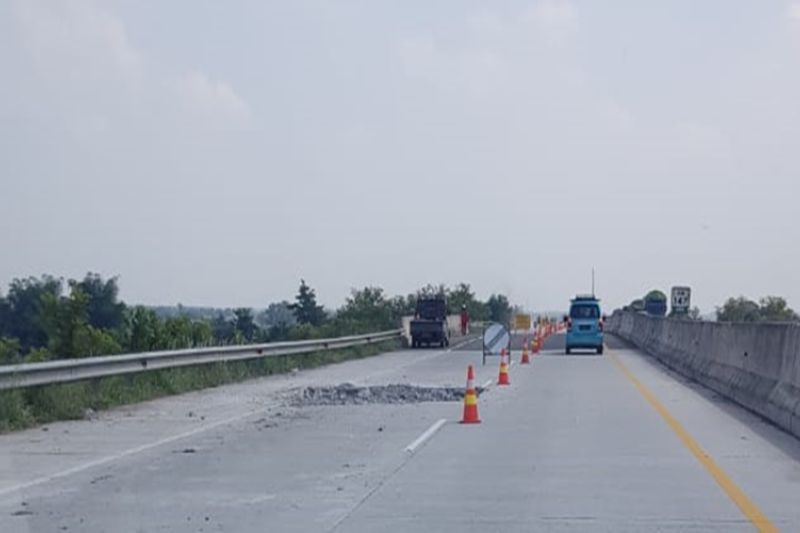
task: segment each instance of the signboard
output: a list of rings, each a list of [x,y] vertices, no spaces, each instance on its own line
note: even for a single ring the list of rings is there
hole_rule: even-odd
[[[671,306],[673,314],[688,314],[690,306],[691,288],[689,287],[676,287],[671,288]]]
[[[510,335],[507,329],[502,324],[493,323],[486,328],[483,335],[483,363],[485,364],[486,355],[500,355],[501,349],[509,349],[510,345]]]
[[[513,325],[514,330],[520,330],[527,331],[531,329],[531,319],[530,315],[526,314],[519,314],[514,316],[514,320]]]

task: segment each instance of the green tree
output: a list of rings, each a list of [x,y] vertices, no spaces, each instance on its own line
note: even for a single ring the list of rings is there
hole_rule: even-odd
[[[125,317],[125,305],[118,300],[118,278],[114,277],[105,280],[98,274],[89,272],[81,281],[70,280],[70,286],[76,286],[88,297],[87,306],[89,324],[99,329],[116,329],[122,325]]]
[[[7,299],[0,295],[0,337],[11,335],[10,326],[12,318],[12,309],[10,304]]]
[[[503,324],[508,324],[511,318],[512,309],[506,296],[492,294],[486,302],[489,320]]]
[[[43,301],[42,318],[48,338],[48,350],[56,358],[75,358],[114,354],[122,351],[121,347],[109,332],[91,326],[88,322],[88,297],[77,284],[72,284],[69,297],[57,297],[51,294],[45,294],[41,297]]]
[[[320,338],[323,336],[320,328],[313,326],[310,324],[304,324],[300,323],[289,329],[287,337],[287,340],[303,340]]]
[[[312,326],[318,326],[323,323],[325,316],[323,308],[317,304],[315,291],[306,284],[305,280],[301,279],[301,283],[295,299],[295,303],[290,305],[299,324],[308,324]]]
[[[13,364],[21,363],[22,361],[19,342],[17,339],[0,337],[0,365]]]
[[[729,298],[722,306],[717,308],[717,320],[728,322],[762,322],[766,321],[777,322],[788,322],[800,320],[796,312],[790,308],[784,298],[775,296],[768,296],[760,299],[758,303],[741,296],[737,298]]]
[[[448,290],[444,284],[440,284],[436,286],[432,284],[429,284],[418,290],[418,296],[423,297],[448,296]]]
[[[270,303],[265,310],[258,314],[256,321],[261,328],[268,329],[277,326],[289,327],[293,325],[297,322],[290,303],[286,301]]]
[[[107,330],[102,330],[89,325],[76,330],[73,342],[73,352],[76,357],[89,357],[103,355],[112,355],[121,353],[123,351],[121,346],[111,333]]]
[[[488,316],[486,305],[477,299],[469,284],[461,282],[449,292],[449,309],[452,314],[460,314],[462,310],[462,306],[465,306],[472,320],[486,320]]]
[[[191,328],[192,346],[199,347],[211,346],[214,341],[213,331],[210,322],[206,320],[197,320],[192,322]]]
[[[469,284],[462,282],[448,292],[448,300],[449,312],[452,314],[457,314],[461,312],[462,307],[466,307],[468,311],[474,306],[475,299],[475,295]]]
[[[11,282],[6,299],[5,310],[6,315],[3,335],[18,339],[23,353],[35,348],[44,347],[48,342],[48,336],[43,319],[43,301],[45,296],[60,297],[62,293],[62,280],[44,274],[41,278],[31,277],[23,279],[15,279]]]
[[[386,298],[383,289],[378,287],[365,287],[359,290],[353,289],[344,306],[337,312],[336,321],[341,326],[345,333],[363,333],[396,328],[400,317],[396,315],[392,305]]]
[[[240,334],[243,339],[248,342],[252,341],[256,335],[258,329],[254,321],[252,310],[248,308],[238,308],[234,310],[234,327],[236,332]]]
[[[760,299],[759,303],[760,311],[760,316],[762,321],[779,322],[790,322],[800,320],[797,313],[789,307],[785,299],[781,297],[773,296],[768,296]]]
[[[186,315],[182,315],[172,318],[168,318],[163,321],[163,344],[159,348],[174,349],[180,349],[192,347],[194,345],[193,338],[193,332],[192,321]]]
[[[29,363],[44,362],[52,359],[52,354],[45,348],[38,348],[33,350],[32,350],[25,355],[24,362]]]
[[[285,301],[270,303],[267,308],[256,316],[256,321],[260,328],[262,333],[261,338],[267,342],[287,340],[289,333],[289,329],[297,323],[295,315],[289,302]]]
[[[724,303],[722,307],[718,307],[716,311],[717,315],[717,320],[723,322],[758,322],[760,319],[760,313],[759,304],[742,296],[741,296],[737,298],[730,298]]]
[[[225,318],[224,313],[219,312],[216,317],[212,320],[211,325],[213,336],[216,342],[222,344],[227,344],[233,342],[235,335],[235,328],[233,323]]]
[[[124,330],[122,335],[124,348],[130,352],[140,352],[151,351],[159,349],[164,345],[164,337],[163,324],[153,310],[148,309],[143,306],[137,306],[127,310],[125,318]]]
[[[82,356],[76,349],[83,339],[83,331],[88,325],[87,296],[77,287],[73,286],[69,296],[64,298],[48,293],[42,294],[42,322],[48,338],[47,346],[49,351],[57,358],[74,358]]]
[[[410,316],[414,315],[416,307],[417,295],[415,294],[410,294],[406,296],[396,296],[391,298],[388,303],[394,317],[398,319],[404,316]]]

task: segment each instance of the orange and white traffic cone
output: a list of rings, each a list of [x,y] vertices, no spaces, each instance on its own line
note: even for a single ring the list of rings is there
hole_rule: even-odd
[[[528,364],[530,363],[527,340],[523,345],[522,354],[520,364]]]
[[[472,365],[468,365],[466,389],[464,399],[464,404],[463,417],[461,423],[466,424],[473,424],[481,422],[478,415],[477,394],[474,385],[474,373]]]
[[[510,385],[509,375],[508,368],[508,364],[506,358],[506,350],[502,348],[500,358],[500,364],[498,381],[497,385]]]

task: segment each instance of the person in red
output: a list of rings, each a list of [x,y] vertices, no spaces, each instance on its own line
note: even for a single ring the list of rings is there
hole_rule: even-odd
[[[460,316],[461,320],[461,331],[462,335],[467,335],[468,331],[469,321],[469,314],[466,308],[466,305],[462,305],[461,314]]]

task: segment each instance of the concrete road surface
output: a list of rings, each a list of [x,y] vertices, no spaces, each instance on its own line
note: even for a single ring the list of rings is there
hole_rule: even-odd
[[[86,531],[339,531],[343,532],[402,531],[741,531],[768,530],[800,531],[800,443],[759,418],[665,370],[644,355],[609,337],[607,355],[563,355],[563,337],[554,337],[527,367],[519,365],[519,352],[514,352],[510,387],[497,387],[497,358],[480,367],[479,342],[446,350],[411,350],[154,401],[101,414],[97,420],[61,423],[0,437],[0,532]],[[476,365],[478,385],[488,386],[479,399],[480,425],[460,425],[460,402],[296,406],[297,390],[349,382],[357,386],[403,383],[430,386],[463,386],[467,364]]]

